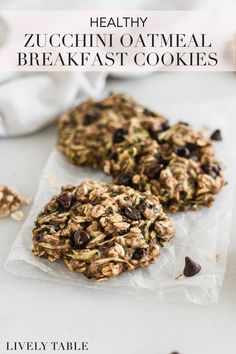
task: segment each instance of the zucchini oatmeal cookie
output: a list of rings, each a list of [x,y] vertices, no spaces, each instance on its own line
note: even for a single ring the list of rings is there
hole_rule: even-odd
[[[107,159],[104,164],[104,171],[108,174],[112,174],[114,178],[114,183],[130,186],[141,191],[145,191],[149,190],[155,195],[157,195],[164,208],[174,212],[191,209],[196,209],[201,205],[211,207],[216,195],[224,185],[224,179],[222,173],[222,165],[216,158],[212,142],[203,135],[203,133],[194,131],[187,123],[180,122],[170,127],[168,124],[164,124],[164,129],[154,129],[150,126],[150,122],[143,120],[131,119],[129,123],[126,127],[127,131],[122,142],[113,142],[112,153]],[[211,137],[212,140],[220,140],[215,138],[217,130]]]
[[[66,113],[59,119],[59,133],[58,146],[72,164],[94,167],[102,167],[105,158],[110,154],[112,146],[112,142],[117,142],[122,141],[126,131],[125,125],[132,117],[143,118],[149,118],[156,121],[156,129],[167,120],[163,117],[139,105],[128,96],[119,94],[112,94],[101,101],[89,100]]]
[[[129,187],[91,182],[84,182],[78,186],[64,186],[58,196],[54,196],[37,218],[33,232],[33,254],[38,257],[42,257],[52,261],[62,259],[68,267],[70,271],[83,273],[86,277],[101,280],[107,279],[118,275],[125,270],[131,271],[137,268],[146,266],[156,261],[163,243],[167,242],[174,236],[174,227],[171,219],[165,215],[157,197],[147,193],[142,193]]]

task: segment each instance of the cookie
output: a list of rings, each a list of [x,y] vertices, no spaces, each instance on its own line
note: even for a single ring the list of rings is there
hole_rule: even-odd
[[[224,185],[224,181],[221,163],[217,160],[212,142],[203,135],[203,133],[194,131],[187,123],[180,122],[172,126],[164,125],[164,129],[153,129],[144,120],[131,119],[128,125],[126,124],[127,133],[123,142],[113,143],[111,157],[107,158],[104,164],[104,171],[108,174],[112,174],[114,179],[114,183],[126,185],[130,186],[141,191],[148,191],[158,196],[160,201],[164,208],[173,212],[184,211],[191,209],[196,209],[201,205],[208,207],[212,205],[216,195]],[[142,132],[137,135],[137,131]]]
[[[9,216],[18,221],[22,220],[24,216],[23,212],[20,209],[22,206],[30,204],[31,200],[32,199],[28,197],[24,197],[20,196],[18,192],[12,187],[1,185],[0,186],[0,218],[3,218]]]
[[[130,271],[154,263],[159,255],[162,244],[169,241],[174,236],[174,227],[171,219],[164,213],[157,197],[148,193],[142,193],[129,187],[116,185],[91,182],[84,182],[78,186],[64,186],[58,196],[54,196],[37,218],[33,232],[33,254],[38,257],[46,258],[51,261],[62,259],[70,271],[82,273],[87,277],[99,280],[107,279],[118,275],[126,270]]]
[[[126,134],[126,130],[125,126],[128,121],[134,117],[138,118],[145,117],[155,118],[160,124],[166,120],[164,117],[141,106],[129,97],[125,95],[117,94],[112,94],[101,101],[90,100],[84,103],[64,114],[59,120],[59,133],[58,146],[60,151],[64,153],[70,162],[77,165],[95,167],[99,167],[103,166],[104,160],[110,155],[113,142],[119,142],[123,141]]]
[[[8,216],[20,208],[21,200],[19,195],[16,191],[9,187],[5,186],[0,186],[0,218]]]

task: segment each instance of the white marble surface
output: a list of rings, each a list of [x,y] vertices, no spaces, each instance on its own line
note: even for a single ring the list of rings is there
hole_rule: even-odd
[[[16,277],[6,272],[2,267],[21,224],[10,219],[0,220],[0,353],[8,353],[4,349],[4,342],[8,340],[71,341],[89,340],[89,353],[94,354],[139,354],[143,353],[156,354],[168,354],[176,349],[181,354],[231,354],[235,352],[236,310],[236,218],[234,218],[231,234],[231,242],[228,256],[227,269],[219,305],[199,306],[188,304],[173,304],[138,302],[131,297],[93,292],[55,283],[51,283]],[[109,86],[112,90],[129,92],[148,106],[156,107],[163,102],[191,102],[195,104],[210,99],[213,103],[223,98],[235,97],[234,106],[236,112],[236,75],[232,73],[162,73],[135,80],[111,80]],[[51,126],[34,135],[13,139],[0,140],[0,182],[16,186],[22,193],[34,195],[36,191],[40,173],[56,140],[56,127]],[[232,134],[236,134],[236,123],[232,118]]]

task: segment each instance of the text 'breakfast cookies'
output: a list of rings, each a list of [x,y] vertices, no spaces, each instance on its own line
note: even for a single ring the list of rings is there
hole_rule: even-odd
[[[175,212],[182,210],[196,209],[200,206],[211,206],[216,195],[224,185],[221,163],[216,158],[212,141],[204,136],[203,133],[194,131],[187,123],[182,122],[172,125],[161,115],[139,105],[128,96],[117,94],[112,94],[102,101],[96,101],[90,100],[75,108],[61,117],[59,124],[59,148],[73,164],[102,168],[108,174],[112,174],[114,183],[132,187],[141,191],[148,191],[158,196],[165,209]],[[211,140],[220,140],[221,136],[218,130],[212,135]]]

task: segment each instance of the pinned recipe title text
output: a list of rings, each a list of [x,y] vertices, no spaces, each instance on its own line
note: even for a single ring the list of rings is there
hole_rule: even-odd
[[[170,33],[166,31],[160,34],[158,30],[154,33],[153,28],[158,29],[158,22],[149,26],[149,17],[127,17],[87,17],[87,27],[90,29],[85,33],[61,33],[57,32],[49,33],[24,33],[23,44],[22,51],[17,51],[17,67],[66,67],[97,68],[106,67],[154,68],[159,66],[170,67],[213,67],[218,65],[218,55],[215,49],[214,42],[207,33],[175,33]]]

